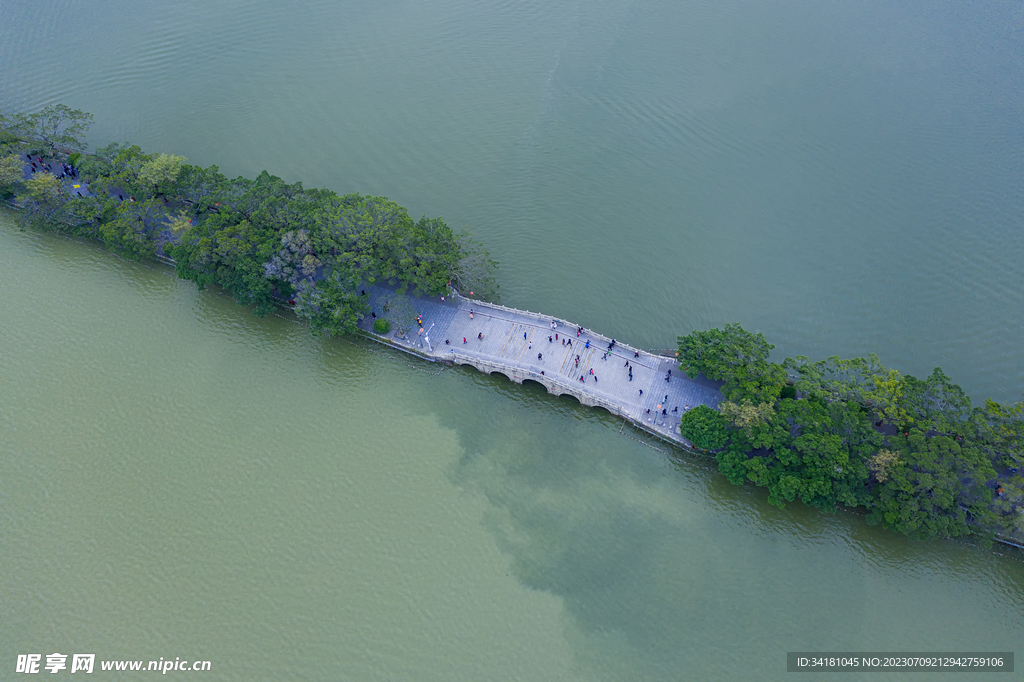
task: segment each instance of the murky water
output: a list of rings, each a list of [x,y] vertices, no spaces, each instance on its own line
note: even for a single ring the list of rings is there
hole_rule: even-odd
[[[224,297],[60,237],[23,231],[3,213],[0,234],[0,667],[12,672],[16,653],[95,652],[100,659],[205,658],[214,664],[212,679],[483,680],[778,679],[788,650],[1012,650],[1024,635],[1024,563],[947,542],[917,543],[865,525],[859,517],[769,507],[760,491],[732,487],[696,462],[679,464],[627,436],[607,414],[469,370],[443,370],[343,340],[319,341],[283,317],[256,319]],[[273,173],[314,186],[387,195],[410,209],[472,228],[500,262],[504,302],[569,317],[644,346],[666,347],[687,330],[736,320],[764,332],[786,354],[879,353],[883,361],[920,376],[939,364],[976,398],[1016,399],[1024,386],[1022,245],[1021,16],[1014,3],[674,3],[664,2],[486,3],[106,3],[8,6],[0,33],[0,106],[5,112],[59,101],[95,112],[94,144],[123,138],[235,174]]]

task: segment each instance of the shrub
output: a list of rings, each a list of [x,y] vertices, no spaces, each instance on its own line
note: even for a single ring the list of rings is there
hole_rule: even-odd
[[[690,441],[697,447],[706,450],[717,450],[725,447],[729,439],[725,420],[718,412],[704,405],[700,405],[685,413],[681,419],[680,430],[682,435]]]
[[[68,164],[73,166],[77,164],[78,161],[81,157],[81,153],[75,152],[68,156],[68,161],[67,159]]]
[[[378,319],[374,322],[373,327],[374,331],[379,334],[387,334],[390,330],[390,324],[387,320],[383,319]]]
[[[111,168],[109,163],[99,157],[90,155],[80,159],[80,164],[78,167],[81,174],[93,177],[106,175],[110,172]]]
[[[780,399],[796,399],[796,390],[794,386],[787,385],[782,388],[780,396]]]

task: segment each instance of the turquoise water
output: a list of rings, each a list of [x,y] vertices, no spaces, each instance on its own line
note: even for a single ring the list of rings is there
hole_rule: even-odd
[[[784,677],[787,650],[1011,650],[1021,641],[1024,564],[950,542],[916,543],[865,525],[859,517],[770,507],[760,491],[732,487],[698,461],[679,463],[628,436],[608,414],[468,370],[440,370],[357,342],[317,340],[286,318],[256,319],[225,297],[60,237],[24,231],[5,213],[0,223],[0,511],[0,666],[13,666],[16,653],[95,652],[99,659],[202,658],[212,660],[212,679],[480,680],[776,679]],[[189,3],[27,4],[9,8],[0,31],[0,106],[5,112],[61,102],[95,112],[94,145],[121,138],[250,177],[263,169],[310,186],[387,195],[411,210],[472,228],[499,262],[504,303],[564,316],[647,348],[669,347],[678,333],[736,320],[765,333],[783,355],[877,354],[888,364],[921,376],[939,364],[976,399],[1016,400],[1024,387],[1022,293],[1021,19],[1014,3],[579,3]]]

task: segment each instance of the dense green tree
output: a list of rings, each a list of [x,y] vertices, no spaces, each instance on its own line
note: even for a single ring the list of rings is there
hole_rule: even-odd
[[[0,157],[0,191],[13,189],[15,185],[19,184],[23,181],[24,169],[24,165],[21,158],[13,154]]]
[[[682,436],[690,441],[696,447],[705,450],[714,451],[725,447],[729,439],[727,424],[719,413],[705,405],[699,405],[685,412],[680,421],[680,431]]]
[[[152,187],[154,193],[159,193],[161,189],[166,190],[175,183],[181,171],[185,157],[160,153],[155,155],[148,161],[143,164],[139,171],[138,179],[141,184]]]
[[[25,140],[37,142],[50,149],[65,148],[80,149],[84,147],[84,136],[94,119],[93,115],[61,104],[45,106],[40,112],[28,114],[17,114],[6,119],[2,123],[5,128]]]
[[[45,173],[37,173],[31,178],[26,180],[24,184],[28,198],[43,205],[52,206],[59,202],[61,191],[61,185],[59,180],[51,174]]]
[[[357,323],[362,316],[369,312],[364,299],[359,294],[358,287],[361,279],[356,272],[342,268],[337,268],[324,278],[314,283],[303,281],[296,293],[296,312],[308,320],[312,334],[337,335],[353,333],[357,330]]]
[[[940,368],[935,368],[932,374],[923,382],[911,376],[906,376],[904,390],[901,401],[903,409],[910,415],[912,422],[924,429],[932,429],[943,434],[959,433],[963,430],[971,415],[971,401],[960,386],[953,384]]]
[[[111,218],[102,222],[99,227],[97,236],[105,242],[109,248],[123,256],[135,259],[151,257],[155,254],[155,246],[150,235],[147,223],[161,218],[162,201],[148,200],[143,202],[119,201]]]
[[[883,449],[877,453],[868,460],[868,469],[875,477],[878,482],[883,483],[887,480],[890,471],[901,464],[899,453]]]
[[[692,377],[702,374],[711,379],[724,381],[722,391],[730,401],[736,402],[747,399],[754,403],[774,403],[778,398],[787,379],[784,368],[768,361],[769,353],[774,347],[766,341],[762,334],[748,332],[737,324],[727,324],[723,330],[695,331],[688,335],[679,337],[678,342],[680,368]]]
[[[688,335],[679,337],[679,361],[689,376],[694,377],[701,373],[712,380],[728,380],[739,370],[743,370],[750,365],[767,365],[769,353],[775,347],[768,343],[762,334],[748,332],[737,324],[727,324],[723,330],[717,329],[692,332]]]
[[[727,423],[744,432],[748,438],[752,438],[754,429],[763,427],[772,421],[775,415],[774,406],[767,403],[754,404],[749,400],[744,400],[739,404],[726,401],[719,404],[720,413]]]
[[[876,503],[869,516],[869,521],[918,537],[957,536],[969,533],[968,522],[974,517],[990,523],[995,519],[988,507],[992,500],[991,490],[984,484],[995,476],[995,471],[976,448],[962,445],[956,439],[946,436],[929,437],[921,429],[912,428],[906,436],[900,435],[893,438],[893,445],[899,456],[887,470],[886,480],[876,485]]]

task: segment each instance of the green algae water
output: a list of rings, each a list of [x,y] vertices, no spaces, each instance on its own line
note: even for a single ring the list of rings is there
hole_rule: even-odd
[[[10,213],[0,213],[0,676],[12,678],[17,654],[95,653],[99,659],[209,659],[215,680],[592,680],[785,679],[786,651],[1012,651],[1024,638],[1024,563],[950,542],[918,543],[864,524],[857,516],[769,506],[762,491],[731,486],[700,461],[675,463],[605,413],[470,370],[443,370],[358,341],[317,339],[285,317],[255,318],[216,291],[199,292],[161,268],[128,263],[89,245],[22,229]],[[879,354],[885,363],[921,377],[939,364],[974,397],[1015,400],[1024,386],[1023,166],[1021,17],[1016,3],[857,3],[490,2],[104,3],[65,2],[5,6],[0,31],[0,109],[29,110],[57,101],[96,113],[93,144],[123,139],[249,177],[264,169],[304,185],[387,195],[411,210],[472,228],[499,262],[504,303],[571,318],[652,349],[673,345],[676,334],[735,321],[765,333],[784,355]],[[98,677],[135,680],[153,675],[96,671]]]

